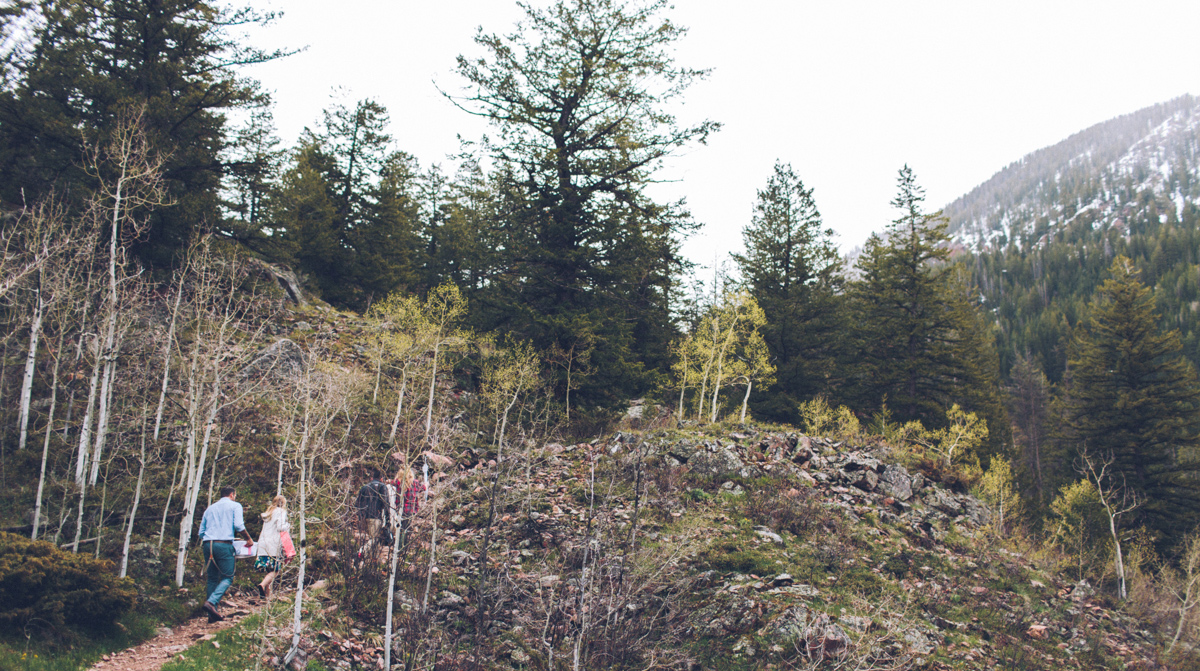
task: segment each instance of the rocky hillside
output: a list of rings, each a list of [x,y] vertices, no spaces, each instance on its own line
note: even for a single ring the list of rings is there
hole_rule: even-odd
[[[753,426],[724,432],[687,427],[625,432],[592,443],[525,445],[497,464],[494,455],[460,455],[462,470],[441,479],[416,525],[398,577],[395,657],[409,664],[436,663],[436,668],[564,668],[578,656],[582,668],[782,669],[803,668],[951,669],[1156,668],[1153,635],[1116,610],[1089,585],[1055,572],[1051,556],[1029,557],[1004,549],[989,532],[990,511],[976,499],[901,466],[886,446],[856,446]],[[386,589],[385,565],[368,561],[343,577],[330,570],[340,559],[329,529],[312,562],[331,584],[310,613],[297,665],[317,660],[325,669],[374,668],[381,663],[383,603],[356,590],[356,580]],[[278,622],[275,656],[285,650],[291,627]],[[429,539],[435,538],[436,557],[430,562]]]

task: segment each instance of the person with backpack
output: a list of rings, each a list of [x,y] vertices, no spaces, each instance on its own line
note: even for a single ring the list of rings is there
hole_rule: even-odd
[[[370,480],[360,488],[355,501],[355,507],[361,531],[365,533],[368,547],[375,547],[382,536],[389,510],[389,497],[387,487],[379,478],[380,474],[378,469],[374,467],[368,467]]]

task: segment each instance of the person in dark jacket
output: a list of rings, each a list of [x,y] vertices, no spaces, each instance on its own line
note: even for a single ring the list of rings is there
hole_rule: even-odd
[[[360,488],[355,502],[355,506],[361,530],[365,532],[369,542],[379,538],[388,514],[389,504],[389,499],[387,487],[379,478],[380,472],[372,466],[369,470],[370,480]]]

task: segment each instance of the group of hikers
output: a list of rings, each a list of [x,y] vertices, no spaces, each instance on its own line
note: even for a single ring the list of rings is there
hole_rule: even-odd
[[[237,502],[236,488],[224,485],[220,490],[220,498],[205,510],[199,528],[200,545],[206,573],[206,599],[202,605],[210,623],[224,620],[218,608],[235,575],[237,552],[235,541],[240,536],[245,542],[245,549],[255,557],[253,570],[265,574],[256,587],[260,596],[266,599],[278,572],[296,553],[291,539],[285,497],[277,494],[261,515],[263,522],[259,538],[255,542],[245,525],[242,505]],[[381,471],[372,465],[367,468],[368,482],[361,487],[354,503],[359,535],[365,538],[365,543],[359,551],[359,558],[376,557],[379,549],[391,545],[397,532],[403,541],[420,506],[422,494],[428,486],[418,479],[403,454],[395,453],[391,456],[400,463],[392,480],[380,480]],[[391,446],[385,442],[380,448],[389,453]]]

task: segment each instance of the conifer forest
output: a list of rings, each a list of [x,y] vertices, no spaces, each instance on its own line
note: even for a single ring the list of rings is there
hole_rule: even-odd
[[[893,216],[847,255],[788,156],[779,156],[742,222],[742,246],[705,271],[683,255],[682,242],[699,228],[685,201],[656,198],[666,162],[720,134],[721,119],[686,122],[672,112],[709,73],[681,61],[675,49],[686,34],[666,0],[565,0],[525,6],[519,25],[481,27],[438,90],[464,116],[486,120],[488,136],[465,143],[452,169],[422,164],[397,141],[387,107],[373,99],[333,101],[291,145],[276,134],[273,100],[249,68],[293,55],[250,43],[245,28],[270,28],[271,12],[201,0],[4,0],[0,13],[0,669],[563,669],[1200,669],[1200,100],[1187,95],[1095,125],[1013,163],[944,208],[928,200],[917,166],[894,165]],[[200,531],[231,486],[255,542],[279,507],[295,548],[264,588],[258,562],[238,558],[231,588],[209,614],[212,543]],[[361,502],[373,473],[394,485],[379,528]]]

